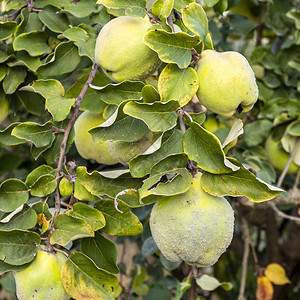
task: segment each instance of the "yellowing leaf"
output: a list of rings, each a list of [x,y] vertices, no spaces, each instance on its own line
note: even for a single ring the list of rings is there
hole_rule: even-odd
[[[257,279],[257,284],[256,299],[259,300],[271,300],[273,297],[274,289],[273,291],[273,286],[270,280],[265,276],[258,276]]]
[[[39,214],[38,214],[37,218],[37,222],[39,226],[42,226],[41,234],[42,234],[47,231],[47,230],[49,227],[50,223],[47,219],[43,213]]]
[[[273,263],[268,265],[265,271],[265,276],[273,283],[277,285],[282,285],[290,283],[290,281],[286,275],[286,273],[283,267],[280,265],[276,263]]]

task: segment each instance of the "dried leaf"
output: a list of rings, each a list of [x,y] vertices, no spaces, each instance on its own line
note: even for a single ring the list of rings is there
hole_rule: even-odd
[[[273,288],[273,286],[270,280],[265,276],[258,276],[257,279],[257,287],[256,296],[257,300],[272,300],[274,291]]]
[[[268,265],[265,271],[265,276],[273,283],[277,285],[282,285],[290,283],[290,281],[286,275],[286,273],[283,267],[280,265],[276,263],[273,263]]]

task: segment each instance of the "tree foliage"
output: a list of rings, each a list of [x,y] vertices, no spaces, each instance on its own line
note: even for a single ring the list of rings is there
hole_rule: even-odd
[[[47,1],[3,0],[1,4],[0,43],[0,261],[2,291],[15,292],[12,272],[25,268],[33,260],[40,245],[45,245],[49,251],[62,251],[70,254],[62,270],[62,282],[72,298],[114,299],[209,299],[213,294],[223,299],[234,299],[244,296],[248,299],[296,299],[299,294],[299,221],[297,208],[299,204],[300,126],[300,14],[298,1],[262,0],[144,0],[107,0]],[[169,261],[160,253],[149,228],[149,215],[154,202],[186,192],[190,188],[194,172],[202,171],[202,187],[207,193],[217,196],[227,196],[235,210],[236,220],[234,239],[230,248],[213,267],[200,269]],[[206,48],[222,52],[232,50],[242,53],[249,61],[255,73],[260,97],[251,111],[226,118],[205,110],[195,95],[200,84],[194,65]],[[144,43],[158,54],[161,64],[155,73],[146,80],[114,83],[94,63],[96,38],[101,28],[113,18],[120,16],[144,17],[151,15],[153,25],[144,36]],[[106,122],[90,131],[94,141],[135,143],[150,131],[153,135],[152,145],[146,151],[135,156],[127,164],[103,165],[80,157],[74,144],[74,121],[83,110],[104,115]],[[271,134],[289,158],[283,171],[270,163],[263,144]],[[290,163],[296,163],[298,174],[286,174]],[[63,178],[68,180],[71,186],[58,185]],[[209,124],[210,119],[215,124],[213,129]],[[279,289],[272,290],[279,281]]]

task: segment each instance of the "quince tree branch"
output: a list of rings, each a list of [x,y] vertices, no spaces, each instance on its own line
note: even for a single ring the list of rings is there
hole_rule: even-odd
[[[68,139],[72,128],[77,117],[82,100],[94,78],[98,67],[97,64],[95,64],[89,76],[75,102],[75,106],[68,124],[65,129],[62,141],[60,145],[60,152],[58,161],[57,166],[57,171],[56,176],[57,186],[55,190],[55,212],[52,221],[50,232],[47,239],[47,250],[51,252],[52,246],[50,243],[50,238],[55,229],[54,230],[54,225],[55,219],[60,212],[61,200],[59,190],[59,183],[62,177],[61,175],[65,159],[65,155],[67,144]]]

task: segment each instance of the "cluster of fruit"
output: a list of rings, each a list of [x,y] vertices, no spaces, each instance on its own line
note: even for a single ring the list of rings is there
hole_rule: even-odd
[[[227,200],[223,197],[212,196],[204,191],[201,187],[201,172],[194,177],[191,188],[187,192],[160,200],[154,205],[150,219],[150,225],[153,237],[162,254],[171,261],[178,262],[184,261],[189,264],[204,267],[213,265],[230,244],[233,236],[234,218],[234,212]],[[201,53],[201,57],[195,66],[199,79],[198,99],[206,108],[224,117],[230,117],[237,112],[246,112],[252,108],[258,97],[258,91],[254,74],[246,59],[240,54],[236,52],[219,53],[212,50],[206,50]],[[113,19],[102,28],[97,39],[95,61],[112,81],[119,82],[126,80],[144,80],[156,71],[161,62],[156,52],[149,48],[143,41],[144,35],[152,25],[148,17],[143,18],[124,16]],[[106,120],[103,114],[97,114],[85,111],[79,117],[75,123],[75,143],[79,154],[85,159],[92,159],[102,164],[110,165],[118,163],[126,164],[139,153],[143,153],[153,142],[153,135],[150,131],[140,140],[133,142],[114,141],[108,142],[94,142],[88,130],[103,124]],[[69,299],[63,287],[58,287],[61,268],[66,258],[59,253],[54,255],[41,250],[31,265],[26,269],[15,273],[17,285],[18,299]],[[35,281],[35,286],[48,287],[43,290],[33,289],[28,280]]]
[[[233,236],[234,214],[231,207],[225,198],[213,196],[201,189],[201,173],[195,176],[191,187],[186,193],[170,197],[166,200],[160,200],[154,205],[150,219],[150,226],[154,240],[165,257],[173,262],[184,261],[189,264],[200,266],[209,266],[214,264],[230,244]],[[211,50],[206,50],[201,53],[201,57],[195,66],[199,79],[199,88],[197,92],[197,97],[206,108],[224,117],[230,117],[237,112],[246,112],[252,108],[258,97],[258,90],[253,72],[246,58],[240,54],[232,51],[221,53]],[[117,83],[126,80],[143,80],[150,76],[157,69],[160,64],[159,56],[143,42],[144,36],[152,25],[148,17],[143,18],[123,16],[114,19],[107,23],[101,30],[96,42],[95,61],[109,78]],[[138,154],[146,150],[152,143],[152,135],[150,132],[140,140],[133,143],[116,141],[108,142],[94,142],[88,131],[106,121],[102,114],[95,114],[88,112],[83,112],[75,123],[75,144],[80,155],[86,159],[93,159],[100,163],[109,165],[119,162],[125,164]]]

